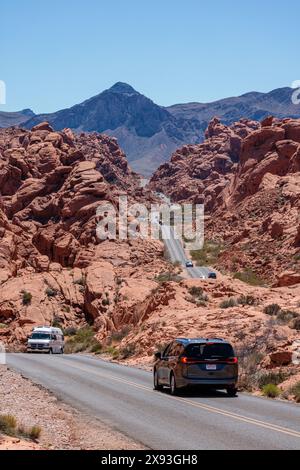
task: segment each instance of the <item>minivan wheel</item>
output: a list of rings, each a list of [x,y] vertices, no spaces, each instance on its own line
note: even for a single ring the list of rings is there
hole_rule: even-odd
[[[173,373],[172,373],[170,377],[170,392],[172,396],[176,396],[178,393],[178,389],[177,389],[175,377]]]
[[[229,397],[236,397],[237,395],[238,390],[237,388],[233,388],[229,387],[231,388],[227,388],[227,393]]]
[[[154,390],[159,391],[161,391],[163,388],[163,386],[159,384],[159,381],[157,372],[155,369],[154,374]]]

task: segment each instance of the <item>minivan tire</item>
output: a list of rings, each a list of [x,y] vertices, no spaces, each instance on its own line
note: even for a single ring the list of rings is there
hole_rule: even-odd
[[[162,391],[163,390],[163,386],[159,384],[159,381],[157,372],[155,369],[154,374],[154,390],[158,391]]]
[[[236,388],[227,388],[227,393],[229,397],[236,397],[237,395],[238,389]]]
[[[172,396],[174,396],[178,395],[178,389],[176,385],[176,381],[174,373],[171,373],[170,378],[170,392]]]

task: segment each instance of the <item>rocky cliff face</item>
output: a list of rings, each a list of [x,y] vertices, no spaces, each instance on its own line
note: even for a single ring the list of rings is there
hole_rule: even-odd
[[[206,141],[201,145],[184,147],[173,154],[170,162],[160,167],[153,177],[150,184],[152,188],[165,192],[175,201],[184,202],[191,201],[205,204],[207,216],[207,238],[216,241],[223,247],[218,261],[219,266],[235,272],[246,270],[253,270],[263,279],[275,282],[277,276],[280,284],[297,282],[299,250],[300,169],[299,165],[300,139],[300,121],[288,119],[281,120],[269,118],[261,123],[243,120],[228,127],[221,124],[216,118],[211,122],[206,133]]]
[[[11,129],[0,131],[0,186],[1,196],[0,219],[0,340],[22,344],[34,324],[48,324],[56,319],[63,325],[84,325],[87,321],[105,323],[119,298],[119,291],[128,282],[133,290],[137,279],[137,298],[139,294],[140,277],[143,276],[142,290],[153,289],[153,283],[144,279],[146,271],[141,272],[138,266],[142,261],[147,264],[151,279],[159,269],[155,263],[164,254],[161,243],[119,242],[115,241],[100,243],[96,236],[96,210],[103,200],[111,202],[118,209],[118,196],[126,193],[130,201],[148,201],[149,197],[140,187],[139,178],[130,170],[125,156],[114,139],[97,134],[91,135],[75,135],[69,130],[55,133],[48,123],[41,123],[29,131]],[[105,320],[98,320],[102,314]]]

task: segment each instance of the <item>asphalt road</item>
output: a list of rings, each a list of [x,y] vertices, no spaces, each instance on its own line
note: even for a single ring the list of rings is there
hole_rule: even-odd
[[[209,273],[212,271],[209,267],[202,267],[186,268],[187,257],[182,244],[181,240],[175,237],[174,231],[172,227],[162,226],[162,231],[165,236],[164,243],[169,254],[170,258],[173,263],[177,261],[181,263],[184,268],[187,272],[188,276],[192,278],[207,278]]]
[[[193,393],[179,397],[171,397],[167,391],[163,393],[152,391],[152,374],[138,369],[105,362],[100,359],[82,355],[58,356],[23,354],[7,354],[8,366],[20,372],[26,377],[54,392],[57,397],[83,411],[117,429],[147,447],[156,450],[253,449],[300,449],[300,405],[270,400],[242,394],[236,398],[228,398],[226,394],[221,392],[208,395],[201,395]]]

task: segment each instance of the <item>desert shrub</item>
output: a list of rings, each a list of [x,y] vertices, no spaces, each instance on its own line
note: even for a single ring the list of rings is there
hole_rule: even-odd
[[[0,329],[2,329],[6,328],[7,325],[3,324],[4,323],[0,323]]]
[[[71,309],[70,306],[66,305],[65,304],[62,308],[63,311],[67,313],[70,313]]]
[[[76,329],[78,328],[72,327],[66,327],[68,328],[64,329],[64,335],[67,336],[75,336],[78,330]]]
[[[86,278],[87,277],[83,276],[82,277],[74,281],[74,284],[77,285],[84,287],[86,286]]]
[[[17,422],[16,418],[12,415],[8,414],[2,414],[4,415],[0,415],[0,432],[1,432],[7,435],[13,436],[16,434]]]
[[[281,393],[281,390],[275,384],[271,383],[270,383],[263,386],[262,391],[263,395],[268,397],[270,398],[274,398],[278,397]]]
[[[290,388],[289,392],[294,396],[297,403],[300,403],[300,381]]]
[[[110,304],[110,299],[107,297],[102,300],[102,305],[105,306],[109,306]]]
[[[239,358],[239,387],[244,390],[251,391],[255,389],[257,385],[257,372],[258,366],[264,356],[256,350],[251,351],[250,349],[245,348],[245,350],[241,350],[238,354]]]
[[[258,381],[258,385],[261,390],[265,385],[271,384],[278,385],[283,382],[288,378],[289,374],[286,373],[282,371],[278,371],[280,372],[274,372],[264,373],[259,376]]]
[[[296,312],[288,310],[280,310],[277,315],[277,320],[283,323],[288,323],[295,319],[295,318],[299,317],[299,314]]]
[[[58,316],[54,316],[52,323],[52,326],[56,328],[60,328],[63,322],[63,319]]]
[[[104,352],[107,354],[111,355],[113,359],[118,359],[120,355],[119,351],[113,346],[109,346],[105,348]]]
[[[30,428],[28,433],[29,437],[33,440],[38,440],[41,434],[42,430],[40,426],[35,425]]]
[[[110,337],[112,341],[120,342],[121,341],[128,335],[130,331],[130,327],[128,326],[126,326],[119,331],[113,332]]]
[[[290,326],[291,328],[296,330],[299,331],[300,331],[300,316],[298,316],[298,317],[292,320]]]
[[[31,304],[32,298],[32,294],[30,292],[23,290],[22,293],[22,301],[23,305],[27,305]]]
[[[126,359],[134,355],[136,351],[136,347],[133,343],[129,344],[119,350],[121,360],[122,359]]]
[[[233,277],[243,282],[253,286],[262,286],[265,284],[263,280],[259,278],[258,277],[252,270],[248,269],[247,270],[240,272],[235,273]]]
[[[220,308],[224,309],[231,308],[237,306],[237,300],[232,297],[225,300],[220,303]]]
[[[182,279],[184,279],[180,276],[170,271],[166,272],[164,272],[155,277],[155,280],[160,283],[169,282],[181,282]]]
[[[247,305],[252,306],[256,304],[257,302],[256,298],[254,296],[250,295],[243,295],[239,297],[237,301],[238,303],[239,304],[244,306]]]
[[[193,260],[196,261],[197,266],[212,266],[216,264],[217,262],[222,249],[222,247],[218,242],[212,241],[205,241],[203,248],[199,250],[195,250],[191,251],[191,255]]]
[[[268,315],[275,316],[281,311],[281,307],[277,304],[274,303],[269,305],[264,308],[264,313]]]
[[[75,335],[71,336],[67,341],[65,345],[65,352],[68,354],[82,352],[84,351],[89,352],[100,343],[94,338],[95,333],[92,327],[88,326],[76,331]]]
[[[98,342],[93,342],[95,343],[91,346],[90,351],[92,353],[96,354],[100,354],[102,351],[102,345]]]
[[[200,306],[203,305],[205,306],[207,301],[209,300],[207,295],[206,295],[201,287],[197,287],[195,286],[189,289],[189,293],[193,299],[194,299],[196,304]]]
[[[58,293],[57,290],[54,289],[48,286],[45,291],[45,293],[50,299],[50,297],[54,297],[57,296]]]

